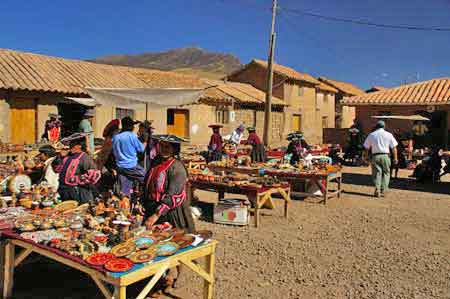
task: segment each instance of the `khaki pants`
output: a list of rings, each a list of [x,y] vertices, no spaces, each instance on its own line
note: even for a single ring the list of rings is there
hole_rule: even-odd
[[[390,173],[391,161],[389,155],[385,154],[386,155],[374,155],[371,160],[372,170],[372,178],[377,192],[387,192],[389,187],[390,177]]]

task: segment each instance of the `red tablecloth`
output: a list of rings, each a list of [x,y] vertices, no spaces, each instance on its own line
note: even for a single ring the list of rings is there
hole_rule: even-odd
[[[19,234],[14,231],[10,230],[1,230],[0,233],[2,238],[13,239],[19,240],[28,243],[45,250],[72,261],[82,265],[104,273],[108,272],[102,267],[104,266],[95,266],[91,265],[86,262],[81,258],[73,256],[65,252],[55,248],[48,246],[36,243],[30,240],[22,238]]]

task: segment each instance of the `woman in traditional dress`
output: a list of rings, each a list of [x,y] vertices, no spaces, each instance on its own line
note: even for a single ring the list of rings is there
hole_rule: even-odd
[[[309,147],[305,140],[304,140],[303,136],[304,135],[299,132],[294,132],[296,133],[290,133],[287,138],[290,142],[287,149],[286,154],[291,154],[290,164],[292,165],[296,165],[305,154]]]
[[[265,162],[266,160],[266,155],[265,148],[256,132],[256,128],[252,127],[247,128],[249,134],[248,138],[245,144],[253,146],[250,155],[253,163],[256,162]]]
[[[149,230],[156,224],[168,222],[173,226],[177,228],[182,229],[186,232],[191,233],[195,233],[195,227],[190,206],[190,199],[188,195],[187,185],[188,181],[188,174],[184,165],[178,158],[180,150],[180,144],[184,140],[173,135],[156,135],[152,136],[159,141],[158,154],[155,160],[152,168],[148,173],[145,179],[143,205],[146,211],[146,218],[145,225]],[[165,284],[164,288],[172,287],[178,278],[180,273],[180,267],[169,269],[165,277]]]
[[[61,200],[76,200],[82,203],[88,203],[94,199],[94,192],[96,192],[95,184],[99,181],[101,174],[92,158],[84,151],[85,147],[85,142],[87,134],[83,133],[76,133],[60,141],[64,144],[70,143],[70,151],[69,155],[65,157],[60,165],[55,170],[60,173],[59,180],[59,186],[58,191]]]
[[[220,130],[223,126],[219,124],[213,124],[209,126],[213,130],[208,147],[208,163],[212,161],[218,161],[222,160],[223,148],[223,142],[222,137],[220,134]]]

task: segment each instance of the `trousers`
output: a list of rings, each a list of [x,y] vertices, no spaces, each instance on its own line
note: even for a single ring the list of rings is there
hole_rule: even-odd
[[[375,185],[376,191],[381,192],[387,192],[389,187],[391,162],[389,155],[374,155],[371,160],[372,170],[372,177],[374,185]]]
[[[121,168],[117,168],[118,175],[119,181],[121,187],[120,187],[122,194],[127,195],[125,196],[130,196],[132,190],[135,182],[143,183],[144,182],[145,172],[144,168],[140,165],[138,164],[133,168],[129,169]]]

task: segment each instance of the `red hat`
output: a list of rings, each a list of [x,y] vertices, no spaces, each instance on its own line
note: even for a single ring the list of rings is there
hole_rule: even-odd
[[[114,119],[108,123],[104,129],[103,133],[103,137],[106,137],[111,135],[113,131],[118,130],[120,125],[120,120],[118,119]]]

